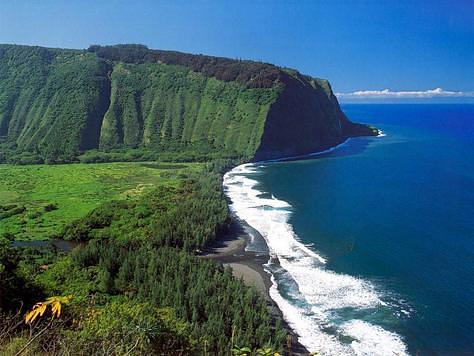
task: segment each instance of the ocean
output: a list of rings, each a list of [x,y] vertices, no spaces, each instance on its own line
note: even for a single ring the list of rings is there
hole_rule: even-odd
[[[322,355],[393,355],[416,354],[453,355],[474,353],[474,105],[450,104],[348,104],[341,107],[351,120],[371,124],[384,132],[380,137],[353,138],[331,151],[296,161],[258,163],[239,166],[225,176],[224,185],[235,214],[260,233],[268,246],[271,257],[265,268],[271,275],[273,285],[269,293],[281,310],[288,323],[300,335],[300,342],[310,350]],[[247,246],[251,250],[260,250],[261,246],[257,238]]]

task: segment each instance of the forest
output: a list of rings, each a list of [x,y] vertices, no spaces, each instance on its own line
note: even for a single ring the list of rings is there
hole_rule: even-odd
[[[196,169],[180,171],[179,184],[160,185],[135,199],[117,199],[101,204],[82,217],[72,220],[56,232],[56,238],[74,241],[75,248],[69,253],[56,248],[12,247],[12,234],[4,234],[0,241],[0,310],[2,322],[0,326],[0,348],[7,354],[23,353],[32,355],[87,354],[249,354],[248,349],[260,355],[282,353],[288,336],[280,322],[271,317],[267,303],[256,289],[247,287],[232,276],[231,271],[212,261],[200,259],[196,254],[207,245],[226,232],[231,219],[221,185],[221,173],[235,162],[219,160]]]
[[[173,159],[180,153],[182,160],[207,160],[215,158],[250,158],[258,146],[266,116],[280,89],[276,82],[269,87],[249,87],[241,81],[231,80],[224,81],[207,72],[195,71],[187,59],[197,59],[201,56],[181,54],[174,56],[184,60],[165,63],[160,60],[150,61],[131,60],[137,56],[128,46],[101,47],[99,53],[83,50],[69,50],[9,45],[0,45],[0,162],[21,164],[78,162],[83,154],[90,160],[89,150],[94,150],[107,161]],[[224,62],[239,65],[239,61],[225,60]],[[121,56],[109,55],[110,51]],[[212,61],[206,66],[213,68]],[[129,152],[136,149],[140,152]]]
[[[151,50],[146,46],[138,44],[127,44],[123,45],[106,46],[92,45],[88,48],[89,52],[96,53],[99,57],[111,60],[137,64],[149,62],[152,63],[163,63],[171,65],[178,65],[187,67],[196,72],[201,73],[207,77],[212,77],[227,82],[232,81],[236,81],[244,85],[249,88],[271,88],[277,80],[281,79],[283,73],[278,67],[271,64],[246,60],[238,60],[221,57],[216,57],[204,55],[195,55],[175,51]]]

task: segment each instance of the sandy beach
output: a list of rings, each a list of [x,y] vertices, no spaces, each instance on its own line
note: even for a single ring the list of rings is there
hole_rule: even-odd
[[[236,278],[242,278],[245,284],[249,286],[253,286],[263,294],[267,300],[271,301],[268,291],[271,285],[270,275],[264,271],[263,264],[267,263],[270,256],[266,253],[260,253],[250,252],[245,250],[249,237],[242,225],[234,219],[227,234],[203,251],[199,257],[216,260],[224,265],[232,268],[233,274]]]
[[[246,285],[255,287],[259,291],[260,291],[267,301],[269,309],[274,317],[281,319],[291,338],[291,355],[308,355],[309,353],[304,346],[298,342],[298,337],[284,320],[281,312],[274,301],[270,298],[269,291],[272,284],[269,274],[264,270],[263,265],[268,262],[269,258],[268,253],[257,253],[245,250],[249,239],[249,235],[245,230],[242,223],[233,217],[231,225],[227,234],[219,239],[200,254],[200,258],[211,259],[215,260],[232,269],[233,275],[237,278],[241,278]]]

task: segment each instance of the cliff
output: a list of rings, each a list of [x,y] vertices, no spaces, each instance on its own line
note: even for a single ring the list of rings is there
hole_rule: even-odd
[[[48,161],[67,161],[90,149],[110,150],[139,148],[166,152],[171,150],[196,149],[202,152],[213,152],[214,156],[239,157],[249,160],[269,159],[314,152],[344,141],[347,137],[374,134],[373,130],[364,125],[352,124],[342,112],[328,82],[268,64],[168,51],[151,50],[142,45],[92,46],[87,50],[75,50],[9,45],[0,45],[0,161],[19,153],[30,153]]]
[[[350,137],[376,135],[378,131],[365,125],[353,123],[344,115],[332,90],[328,81],[304,76],[295,71],[282,77],[283,89],[271,106],[266,119],[260,145],[255,153],[255,160],[273,159],[307,154],[324,150],[341,143]]]

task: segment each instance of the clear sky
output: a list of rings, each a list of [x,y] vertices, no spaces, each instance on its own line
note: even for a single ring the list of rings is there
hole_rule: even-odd
[[[304,73],[329,79],[336,92],[345,92],[391,89],[389,91],[423,91],[436,88],[456,92],[474,92],[474,0],[464,0],[322,1],[177,1],[120,1],[0,0],[0,43],[10,43],[72,48],[85,48],[93,44],[142,43],[152,48],[169,49],[237,58],[260,60],[297,69]]]

